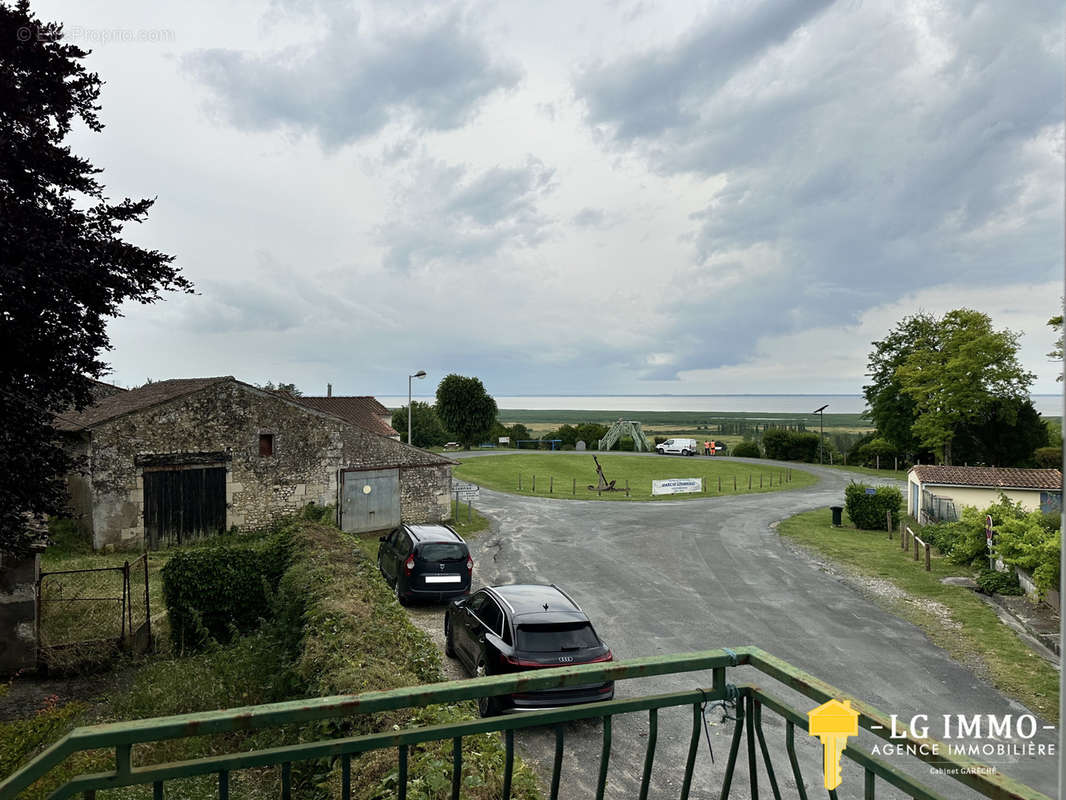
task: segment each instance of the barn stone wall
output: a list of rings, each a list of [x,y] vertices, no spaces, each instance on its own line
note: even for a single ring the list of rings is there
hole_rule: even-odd
[[[419,523],[442,522],[449,519],[451,510],[451,465],[400,468],[400,483],[402,518],[404,522]]]
[[[92,500],[92,526],[95,546],[140,547],[144,537],[143,510],[143,468],[136,465],[137,458],[152,454],[225,452],[226,471],[227,527],[260,528],[281,516],[297,511],[308,503],[331,504],[337,503],[339,470],[346,466],[370,468],[425,465],[440,469],[440,457],[358,429],[343,421],[235,381],[223,382],[153,408],[141,410],[92,428],[89,450],[89,466]],[[273,456],[259,456],[260,434],[273,434]],[[424,505],[412,492],[411,503]],[[430,485],[440,477],[419,482]]]

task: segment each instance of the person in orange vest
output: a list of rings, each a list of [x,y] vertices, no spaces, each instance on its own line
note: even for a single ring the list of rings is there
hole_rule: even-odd
[[[709,441],[705,441],[704,443],[705,455],[711,455],[712,451],[711,448],[713,444]]]
[[[716,442],[717,441],[713,440],[710,443],[710,455],[713,455],[712,456],[716,454]]]

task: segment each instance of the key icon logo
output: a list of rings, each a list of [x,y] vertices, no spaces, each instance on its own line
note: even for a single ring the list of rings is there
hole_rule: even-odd
[[[823,744],[825,788],[832,791],[841,784],[840,757],[849,736],[858,736],[858,712],[851,708],[850,700],[840,701],[833,699],[810,711],[808,715],[810,734],[819,738]]]

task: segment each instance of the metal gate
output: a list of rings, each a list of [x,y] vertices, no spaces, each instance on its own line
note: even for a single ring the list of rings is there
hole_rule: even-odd
[[[360,532],[384,529],[398,525],[401,521],[401,510],[398,468],[384,470],[360,471],[345,470],[341,474],[341,529],[348,532]]]
[[[189,467],[180,469],[146,470],[144,474],[144,514],[146,547],[152,550],[186,543],[190,541],[224,532],[226,526],[225,467]]]
[[[144,653],[152,647],[148,571],[148,556],[144,554],[135,560],[111,567],[40,572],[36,586],[38,606],[37,625],[38,663],[49,668],[75,667],[107,659],[117,647]]]

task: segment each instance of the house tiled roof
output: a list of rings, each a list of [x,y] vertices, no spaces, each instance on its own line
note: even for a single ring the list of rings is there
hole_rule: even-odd
[[[56,419],[55,426],[58,430],[75,431],[89,428],[127,414],[167,402],[182,396],[196,392],[216,383],[236,380],[231,376],[220,377],[176,379],[153,382],[137,388],[118,392],[102,398],[96,403],[80,412],[67,412]]]
[[[382,436],[393,437],[399,433],[381,418],[391,415],[388,409],[373,397],[365,396],[346,396],[316,397],[301,396],[293,399],[302,404],[343,419],[363,429]]]
[[[918,465],[911,469],[920,483],[926,484],[960,486],[983,488],[1006,488],[1040,490],[1062,490],[1062,472],[1056,469],[1035,469],[988,467],[971,467],[928,465]]]

